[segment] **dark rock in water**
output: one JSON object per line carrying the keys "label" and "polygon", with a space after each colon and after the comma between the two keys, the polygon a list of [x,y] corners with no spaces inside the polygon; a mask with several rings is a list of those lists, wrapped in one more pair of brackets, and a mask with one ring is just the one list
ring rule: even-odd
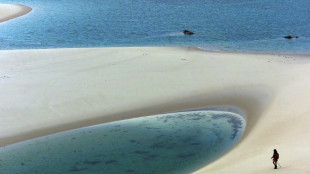
{"label": "dark rock in water", "polygon": [[183,33],[186,35],[193,35],[194,33],[194,32],[187,30],[183,30]]}
{"label": "dark rock in water", "polygon": [[292,39],[293,37],[289,35],[290,36],[285,36],[284,38],[288,39]]}
{"label": "dark rock in water", "polygon": [[287,39],[300,38],[297,36],[293,36],[289,35],[284,37],[286,39]]}

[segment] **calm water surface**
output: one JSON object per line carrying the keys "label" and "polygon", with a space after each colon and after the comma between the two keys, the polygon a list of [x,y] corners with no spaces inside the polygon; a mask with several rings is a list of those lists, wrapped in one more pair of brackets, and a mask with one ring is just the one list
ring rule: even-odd
{"label": "calm water surface", "polygon": [[[0,0],[0,3],[17,3],[24,4],[33,8],[31,13],[23,17],[6,22],[0,24],[0,49],[60,48],[73,47],[99,47],[122,46],[172,46],[181,45],[198,46],[210,50],[265,52],[304,53],[310,53],[310,0],[244,0],[240,1],[232,0],[50,0],[46,1],[38,0]],[[191,36],[185,36],[180,32],[185,29],[193,31],[197,34]],[[287,40],[282,37],[288,35],[297,35],[300,39]]]}
{"label": "calm water surface", "polygon": [[234,146],[238,142],[242,136],[245,128],[245,121],[241,116],[226,112],[200,111],[191,111],[189,112],[172,113],[119,121],[65,132],[31,140],[5,147],[0,149],[0,173],[14,174],[29,173],[42,173],[46,174],[65,173],[81,173],[85,174],[98,173],[116,174],[117,173],[139,173],[144,174],[149,173],[158,174],[169,173],[176,174],[192,172],[208,164],[221,156]]}

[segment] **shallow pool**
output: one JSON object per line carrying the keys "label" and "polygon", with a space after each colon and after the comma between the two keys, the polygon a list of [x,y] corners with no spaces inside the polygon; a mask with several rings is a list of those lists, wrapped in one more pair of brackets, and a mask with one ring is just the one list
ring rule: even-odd
{"label": "shallow pool", "polygon": [[239,115],[227,112],[203,111],[190,111],[186,112],[171,113],[125,120],[119,121],[78,129],[30,140],[1,148],[0,153],[0,173],[16,174],[21,173],[42,173],[46,174],[67,173],[109,173],[107,174],[139,173],[143,174],[150,173],[156,173],[160,174],[167,173],[188,173],[196,170],[210,163],[228,151],[239,141],[243,134],[245,127],[245,120]]}

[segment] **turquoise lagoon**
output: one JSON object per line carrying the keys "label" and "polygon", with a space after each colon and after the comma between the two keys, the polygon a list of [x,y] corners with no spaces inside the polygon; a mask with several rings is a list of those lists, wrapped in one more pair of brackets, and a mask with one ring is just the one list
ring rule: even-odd
{"label": "turquoise lagoon", "polygon": [[[310,53],[310,4],[309,0],[190,0],[44,0],[0,0],[0,3],[18,3],[32,7],[33,11],[25,16],[0,24],[0,49],[66,48],[79,47],[101,47],[124,46],[195,46],[210,50],[257,52],[286,53]],[[186,36],[181,33],[185,29],[193,31],[197,34],[191,36]],[[288,35],[300,36],[298,39],[287,40],[282,37]]]}
{"label": "turquoise lagoon", "polygon": [[190,111],[186,112],[171,113],[112,122],[78,129],[34,139],[0,148],[0,173],[14,174],[29,173],[42,173],[46,174],[65,173],[83,173],[87,174],[96,173],[105,173],[109,174],[124,173],[139,173],[144,174],[149,173],[158,174],[169,173],[176,174],[193,172],[215,160],[227,152],[239,141],[243,134],[245,127],[245,120],[240,116],[236,114],[228,112],[206,111]]}

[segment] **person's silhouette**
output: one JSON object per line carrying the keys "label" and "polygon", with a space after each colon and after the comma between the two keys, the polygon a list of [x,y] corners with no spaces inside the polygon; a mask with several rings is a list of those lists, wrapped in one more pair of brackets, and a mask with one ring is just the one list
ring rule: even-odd
{"label": "person's silhouette", "polygon": [[277,164],[279,157],[279,155],[276,149],[274,149],[274,152],[272,157],[270,158],[273,159],[274,169],[277,169]]}

